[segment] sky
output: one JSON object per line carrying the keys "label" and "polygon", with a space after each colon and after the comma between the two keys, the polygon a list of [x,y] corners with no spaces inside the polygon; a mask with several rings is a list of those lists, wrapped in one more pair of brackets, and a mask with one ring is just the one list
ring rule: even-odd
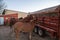
{"label": "sky", "polygon": [[36,11],[47,8],[58,5],[60,5],[60,0],[4,0],[7,6],[6,9],[14,10],[18,11],[27,12],[32,12]]}

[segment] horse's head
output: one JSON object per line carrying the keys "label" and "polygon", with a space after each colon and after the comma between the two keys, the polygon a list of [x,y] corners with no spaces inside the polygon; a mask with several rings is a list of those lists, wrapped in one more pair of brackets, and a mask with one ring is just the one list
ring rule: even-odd
{"label": "horse's head", "polygon": [[35,23],[37,22],[37,20],[36,16],[32,15],[31,16],[30,22]]}
{"label": "horse's head", "polygon": [[22,20],[25,22],[31,22],[35,23],[36,21],[36,17],[33,15],[29,15]]}

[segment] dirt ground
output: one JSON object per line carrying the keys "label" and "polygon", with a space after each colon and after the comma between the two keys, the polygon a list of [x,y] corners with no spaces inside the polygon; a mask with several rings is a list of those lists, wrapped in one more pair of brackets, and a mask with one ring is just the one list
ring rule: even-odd
{"label": "dirt ground", "polygon": [[[15,40],[15,33],[11,33],[11,28],[10,30],[9,26],[0,26],[0,40]],[[38,35],[34,33],[32,35],[32,40],[50,40],[49,37],[47,37],[43,38]],[[20,40],[28,40],[28,33],[20,33]]]}

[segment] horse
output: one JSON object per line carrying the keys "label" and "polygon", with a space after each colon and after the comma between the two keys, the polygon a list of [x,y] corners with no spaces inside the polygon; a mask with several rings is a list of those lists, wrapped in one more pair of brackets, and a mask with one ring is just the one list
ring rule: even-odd
{"label": "horse", "polygon": [[30,15],[30,16],[25,17],[27,18],[22,19],[22,21],[18,22],[13,25],[14,31],[16,35],[16,40],[19,40],[19,35],[21,31],[24,32],[28,32],[29,34],[29,40],[33,39],[32,38],[32,34],[36,21],[36,20],[35,16]]}
{"label": "horse", "polygon": [[12,24],[13,25],[17,22],[15,18],[10,18],[10,28],[12,28]]}

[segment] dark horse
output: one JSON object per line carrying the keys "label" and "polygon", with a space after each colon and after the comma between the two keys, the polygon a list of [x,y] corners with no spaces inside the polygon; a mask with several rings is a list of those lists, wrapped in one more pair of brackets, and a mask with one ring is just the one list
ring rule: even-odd
{"label": "dark horse", "polygon": [[15,18],[10,18],[10,28],[12,28],[12,24],[13,25],[17,22]]}

